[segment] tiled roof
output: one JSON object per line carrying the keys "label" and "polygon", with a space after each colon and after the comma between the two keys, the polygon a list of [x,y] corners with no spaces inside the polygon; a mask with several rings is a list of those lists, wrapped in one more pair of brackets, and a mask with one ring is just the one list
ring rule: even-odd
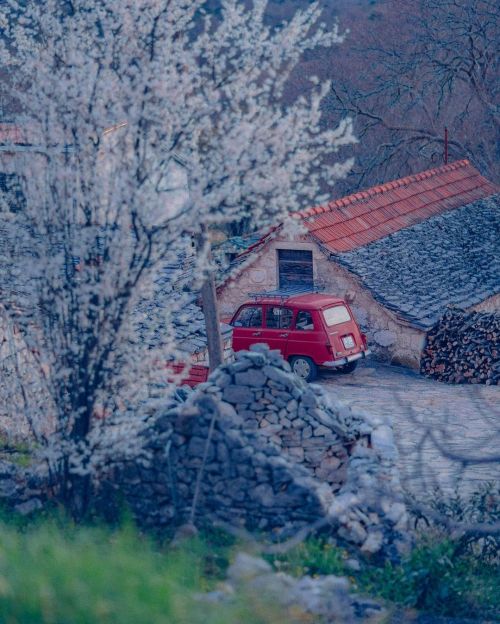
{"label": "tiled roof", "polygon": [[342,253],[358,248],[434,216],[491,195],[498,191],[498,187],[487,180],[465,159],[447,165],[394,181],[333,201],[325,205],[306,209],[294,215],[296,219],[301,219],[313,237],[331,252]]}
{"label": "tiled roof", "polygon": [[[204,315],[202,309],[198,304],[199,294],[196,289],[193,258],[181,254],[177,261],[165,264],[159,271],[152,296],[140,304],[138,310],[142,316],[142,323],[144,323],[144,333],[148,333],[148,339],[152,346],[158,346],[173,331],[177,348],[184,354],[202,354],[207,348],[207,340]],[[223,341],[227,340],[231,333],[230,327],[222,323],[221,330]],[[179,308],[168,320],[166,314],[166,309]]]}
{"label": "tiled roof", "polygon": [[474,202],[455,210],[432,217],[420,223],[392,234],[370,244],[347,253],[335,254],[332,258],[360,277],[364,285],[381,304],[417,327],[430,328],[450,304],[465,308],[472,306],[500,292],[500,193]]}

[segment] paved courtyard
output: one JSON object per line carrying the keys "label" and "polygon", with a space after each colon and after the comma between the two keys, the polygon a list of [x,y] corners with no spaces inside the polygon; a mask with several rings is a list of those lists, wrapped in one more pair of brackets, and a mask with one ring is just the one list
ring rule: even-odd
{"label": "paved courtyard", "polygon": [[[430,492],[436,485],[451,493],[460,482],[462,491],[473,489],[482,482],[500,480],[500,463],[484,462],[492,456],[500,457],[500,387],[469,385],[452,386],[424,378],[416,372],[400,367],[387,365],[370,360],[360,364],[354,373],[346,375],[335,373],[324,373],[318,383],[339,399],[373,414],[388,415],[392,421],[399,450],[402,480],[409,489]],[[459,461],[443,455],[451,453],[467,458],[479,459],[482,463],[464,465]],[[431,438],[431,433],[443,448],[439,449]]]}

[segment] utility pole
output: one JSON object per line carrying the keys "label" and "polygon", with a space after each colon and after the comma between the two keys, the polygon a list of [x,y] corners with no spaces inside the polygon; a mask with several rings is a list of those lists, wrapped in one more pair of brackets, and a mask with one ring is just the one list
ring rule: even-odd
{"label": "utility pole", "polygon": [[448,129],[449,128],[445,127],[444,132],[444,165],[448,164]]}
{"label": "utility pole", "polygon": [[200,233],[197,237],[197,250],[201,251],[205,245],[208,245],[208,251],[206,256],[209,269],[207,273],[206,278],[201,288],[202,308],[204,314],[210,372],[223,363],[223,348],[217,300],[216,295],[215,277],[212,267],[212,259],[209,241],[207,239],[207,234],[206,229],[202,224]]}

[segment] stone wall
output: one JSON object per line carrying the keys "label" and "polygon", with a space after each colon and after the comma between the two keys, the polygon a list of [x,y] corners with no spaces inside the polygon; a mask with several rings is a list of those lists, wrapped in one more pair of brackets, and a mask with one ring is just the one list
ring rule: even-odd
{"label": "stone wall", "polygon": [[116,466],[108,478],[108,487],[103,499],[108,507],[113,489],[124,497],[141,523],[156,529],[173,527],[190,521],[193,501],[197,497],[195,519],[197,523],[218,521],[251,530],[267,531],[276,536],[292,535],[300,528],[322,521],[342,539],[368,553],[395,554],[404,546],[407,519],[396,465],[397,453],[389,424],[355,412],[324,393],[320,387],[307,384],[293,374],[278,352],[269,351],[266,345],[255,345],[251,351],[238,353],[234,362],[223,365],[181,403],[171,406],[153,419],[146,439],[152,455],[147,462]]}
{"label": "stone wall", "polygon": [[468,311],[487,312],[491,312],[500,313],[500,293],[495,295],[468,309]]}
{"label": "stone wall", "polygon": [[[324,393],[321,387],[307,384],[295,376],[277,351],[270,351],[266,345],[255,345],[250,352],[238,352],[234,361],[223,365],[193,391],[184,390],[176,398],[164,399],[161,405],[150,404],[142,435],[141,454],[133,461],[116,458],[99,480],[95,499],[97,510],[110,518],[119,516],[126,505],[141,526],[164,532],[193,521],[199,526],[218,522],[282,538],[294,534],[303,527],[321,525],[340,539],[359,548],[363,553],[396,556],[406,544],[406,514],[397,469],[397,454],[389,423],[355,411]],[[22,480],[26,487],[0,488],[0,497],[26,512],[38,507],[44,492],[34,495],[25,476]],[[4,483],[13,482],[11,474]]]}
{"label": "stone wall", "polygon": [[248,300],[248,292],[276,289],[278,283],[277,266],[277,249],[300,249],[312,251],[314,278],[316,283],[324,285],[325,292],[346,299],[351,306],[359,324],[367,334],[370,348],[376,357],[383,360],[402,364],[415,368],[419,368],[420,356],[425,340],[425,332],[415,329],[376,302],[367,289],[363,287],[358,278],[336,263],[329,260],[316,244],[299,237],[292,242],[283,238],[276,237],[261,250],[253,255],[237,274],[217,290],[223,318],[231,317],[237,307]]}
{"label": "stone wall", "polygon": [[355,443],[360,434],[353,431],[352,421],[343,426],[340,421],[333,419],[323,401],[324,397],[305,384],[297,377],[290,374],[289,366],[278,353],[258,351],[237,355],[237,361],[218,370],[210,377],[210,386],[199,390],[209,393],[225,404],[233,406],[239,417],[243,417],[245,429],[256,432],[284,456],[305,467],[311,476],[329,485],[332,492],[337,491],[345,481],[349,447]]}
{"label": "stone wall", "polygon": [[[221,390],[211,381],[199,386],[186,401],[170,406],[159,415],[153,416],[145,435],[145,448],[151,452],[149,459],[139,462],[117,463],[109,474],[102,490],[101,507],[112,512],[110,501],[126,501],[140,524],[158,530],[169,530],[193,520],[200,526],[218,521],[249,530],[272,531],[282,535],[327,516],[333,497],[329,487],[311,478],[307,469],[283,454],[248,422],[248,415],[237,413],[234,403],[220,399]],[[245,396],[240,386],[228,385],[225,389],[227,398],[242,400]],[[197,496],[194,518],[191,518],[193,502]],[[245,368],[249,381],[255,372]]]}

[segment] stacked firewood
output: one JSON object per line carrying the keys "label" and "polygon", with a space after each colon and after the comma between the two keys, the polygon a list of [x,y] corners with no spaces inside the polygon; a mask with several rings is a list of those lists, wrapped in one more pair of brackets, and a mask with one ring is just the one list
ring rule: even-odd
{"label": "stacked firewood", "polygon": [[451,383],[483,383],[489,385],[500,385],[500,315],[495,313],[467,312],[450,308],[428,333],[426,345],[421,358],[421,373],[441,381]]}

